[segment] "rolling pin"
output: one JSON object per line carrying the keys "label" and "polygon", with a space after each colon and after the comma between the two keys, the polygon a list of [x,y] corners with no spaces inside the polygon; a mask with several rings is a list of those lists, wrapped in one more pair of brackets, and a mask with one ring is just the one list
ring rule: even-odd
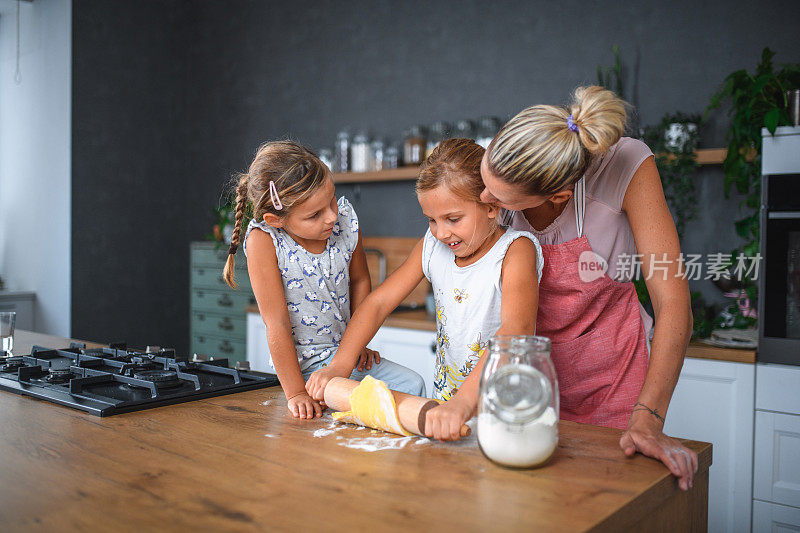
{"label": "rolling pin", "polygon": [[[391,390],[397,407],[398,418],[402,426],[409,432],[421,436],[425,436],[426,413],[431,409],[439,405],[437,401]],[[359,385],[358,381],[334,376],[328,383],[324,391],[324,401],[328,407],[337,411],[351,411],[350,396],[354,388]],[[471,429],[465,425],[461,425],[460,436],[465,437],[470,435]]]}

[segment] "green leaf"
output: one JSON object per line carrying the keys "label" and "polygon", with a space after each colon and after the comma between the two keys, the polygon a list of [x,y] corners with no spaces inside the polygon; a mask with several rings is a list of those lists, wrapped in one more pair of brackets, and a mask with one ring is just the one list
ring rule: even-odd
{"label": "green leaf", "polygon": [[765,114],[764,120],[764,125],[769,131],[774,136],[779,121],[780,115],[780,111],[778,107],[774,107]]}
{"label": "green leaf", "polygon": [[735,222],[735,226],[736,232],[739,236],[746,239],[748,236],[749,232],[750,218],[745,218],[747,219],[742,219]]}

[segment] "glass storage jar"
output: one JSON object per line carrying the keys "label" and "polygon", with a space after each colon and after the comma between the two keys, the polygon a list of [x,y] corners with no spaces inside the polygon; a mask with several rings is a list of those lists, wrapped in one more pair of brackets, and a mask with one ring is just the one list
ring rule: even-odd
{"label": "glass storage jar", "polygon": [[350,166],[352,172],[365,172],[370,170],[370,147],[368,137],[365,133],[360,133],[354,136],[350,150],[351,160]]}
{"label": "glass storage jar", "polygon": [[404,154],[403,161],[404,165],[420,165],[425,157],[426,141],[423,132],[422,126],[414,126],[407,131],[405,135],[404,146]]}
{"label": "glass storage jar", "polygon": [[339,172],[341,173],[350,171],[349,153],[350,143],[350,138],[349,133],[345,130],[338,133],[335,147],[334,172]]}
{"label": "glass storage jar", "polygon": [[487,358],[481,377],[477,429],[480,448],[486,457],[501,465],[520,468],[540,466],[547,462],[557,447],[559,410],[558,399],[558,386],[554,367],[550,358],[550,340],[544,337],[534,336],[495,336],[489,340]]}

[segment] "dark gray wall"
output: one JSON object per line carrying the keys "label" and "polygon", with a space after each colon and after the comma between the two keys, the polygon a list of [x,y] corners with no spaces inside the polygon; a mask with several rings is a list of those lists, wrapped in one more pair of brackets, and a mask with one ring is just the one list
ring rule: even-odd
{"label": "dark gray wall", "polygon": [[[74,0],[73,209],[73,335],[105,340],[124,337],[132,342],[170,344],[184,350],[188,344],[188,242],[202,238],[210,228],[209,208],[217,204],[230,174],[246,168],[259,142],[288,136],[315,148],[330,146],[340,128],[362,129],[397,140],[403,129],[413,124],[485,115],[510,116],[531,103],[563,103],[574,86],[596,82],[596,65],[612,63],[611,45],[619,44],[626,67],[626,97],[638,106],[641,124],[656,123],[666,111],[702,111],[725,76],[736,69],[754,67],[764,46],[774,48],[779,62],[800,62],[796,22],[800,13],[797,1],[767,2],[637,2],[341,2],[277,3],[241,0],[144,2]],[[338,187],[353,201],[366,234],[420,235],[425,228],[410,182]],[[738,243],[732,227],[739,200],[723,200],[720,169],[711,168],[699,173],[701,218],[690,226],[683,246],[686,252],[726,251]],[[725,116],[717,112],[703,132],[702,146],[722,146]],[[713,298],[715,289],[700,285]]]}

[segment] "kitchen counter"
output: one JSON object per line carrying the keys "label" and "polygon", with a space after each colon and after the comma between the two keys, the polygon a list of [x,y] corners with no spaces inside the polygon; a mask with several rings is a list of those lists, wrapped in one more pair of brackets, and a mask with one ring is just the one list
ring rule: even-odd
{"label": "kitchen counter", "polygon": [[[256,530],[402,530],[411,529],[486,530],[531,529],[575,531],[635,529],[706,530],[708,471],[711,461],[711,444],[684,441],[699,454],[700,465],[692,490],[682,493],[664,465],[640,455],[626,459],[618,447],[619,430],[561,422],[559,447],[547,467],[531,470],[510,470],[495,465],[482,457],[474,436],[454,444],[398,437],[333,424],[329,417],[310,421],[294,419],[287,411],[285,397],[278,387],[234,394],[104,418],[0,390],[0,483],[1,519],[5,530],[134,530],[147,529]],[[65,345],[67,340],[20,331],[15,340],[16,353],[26,352],[32,344]],[[397,448],[374,451],[357,449],[388,441]]]}

